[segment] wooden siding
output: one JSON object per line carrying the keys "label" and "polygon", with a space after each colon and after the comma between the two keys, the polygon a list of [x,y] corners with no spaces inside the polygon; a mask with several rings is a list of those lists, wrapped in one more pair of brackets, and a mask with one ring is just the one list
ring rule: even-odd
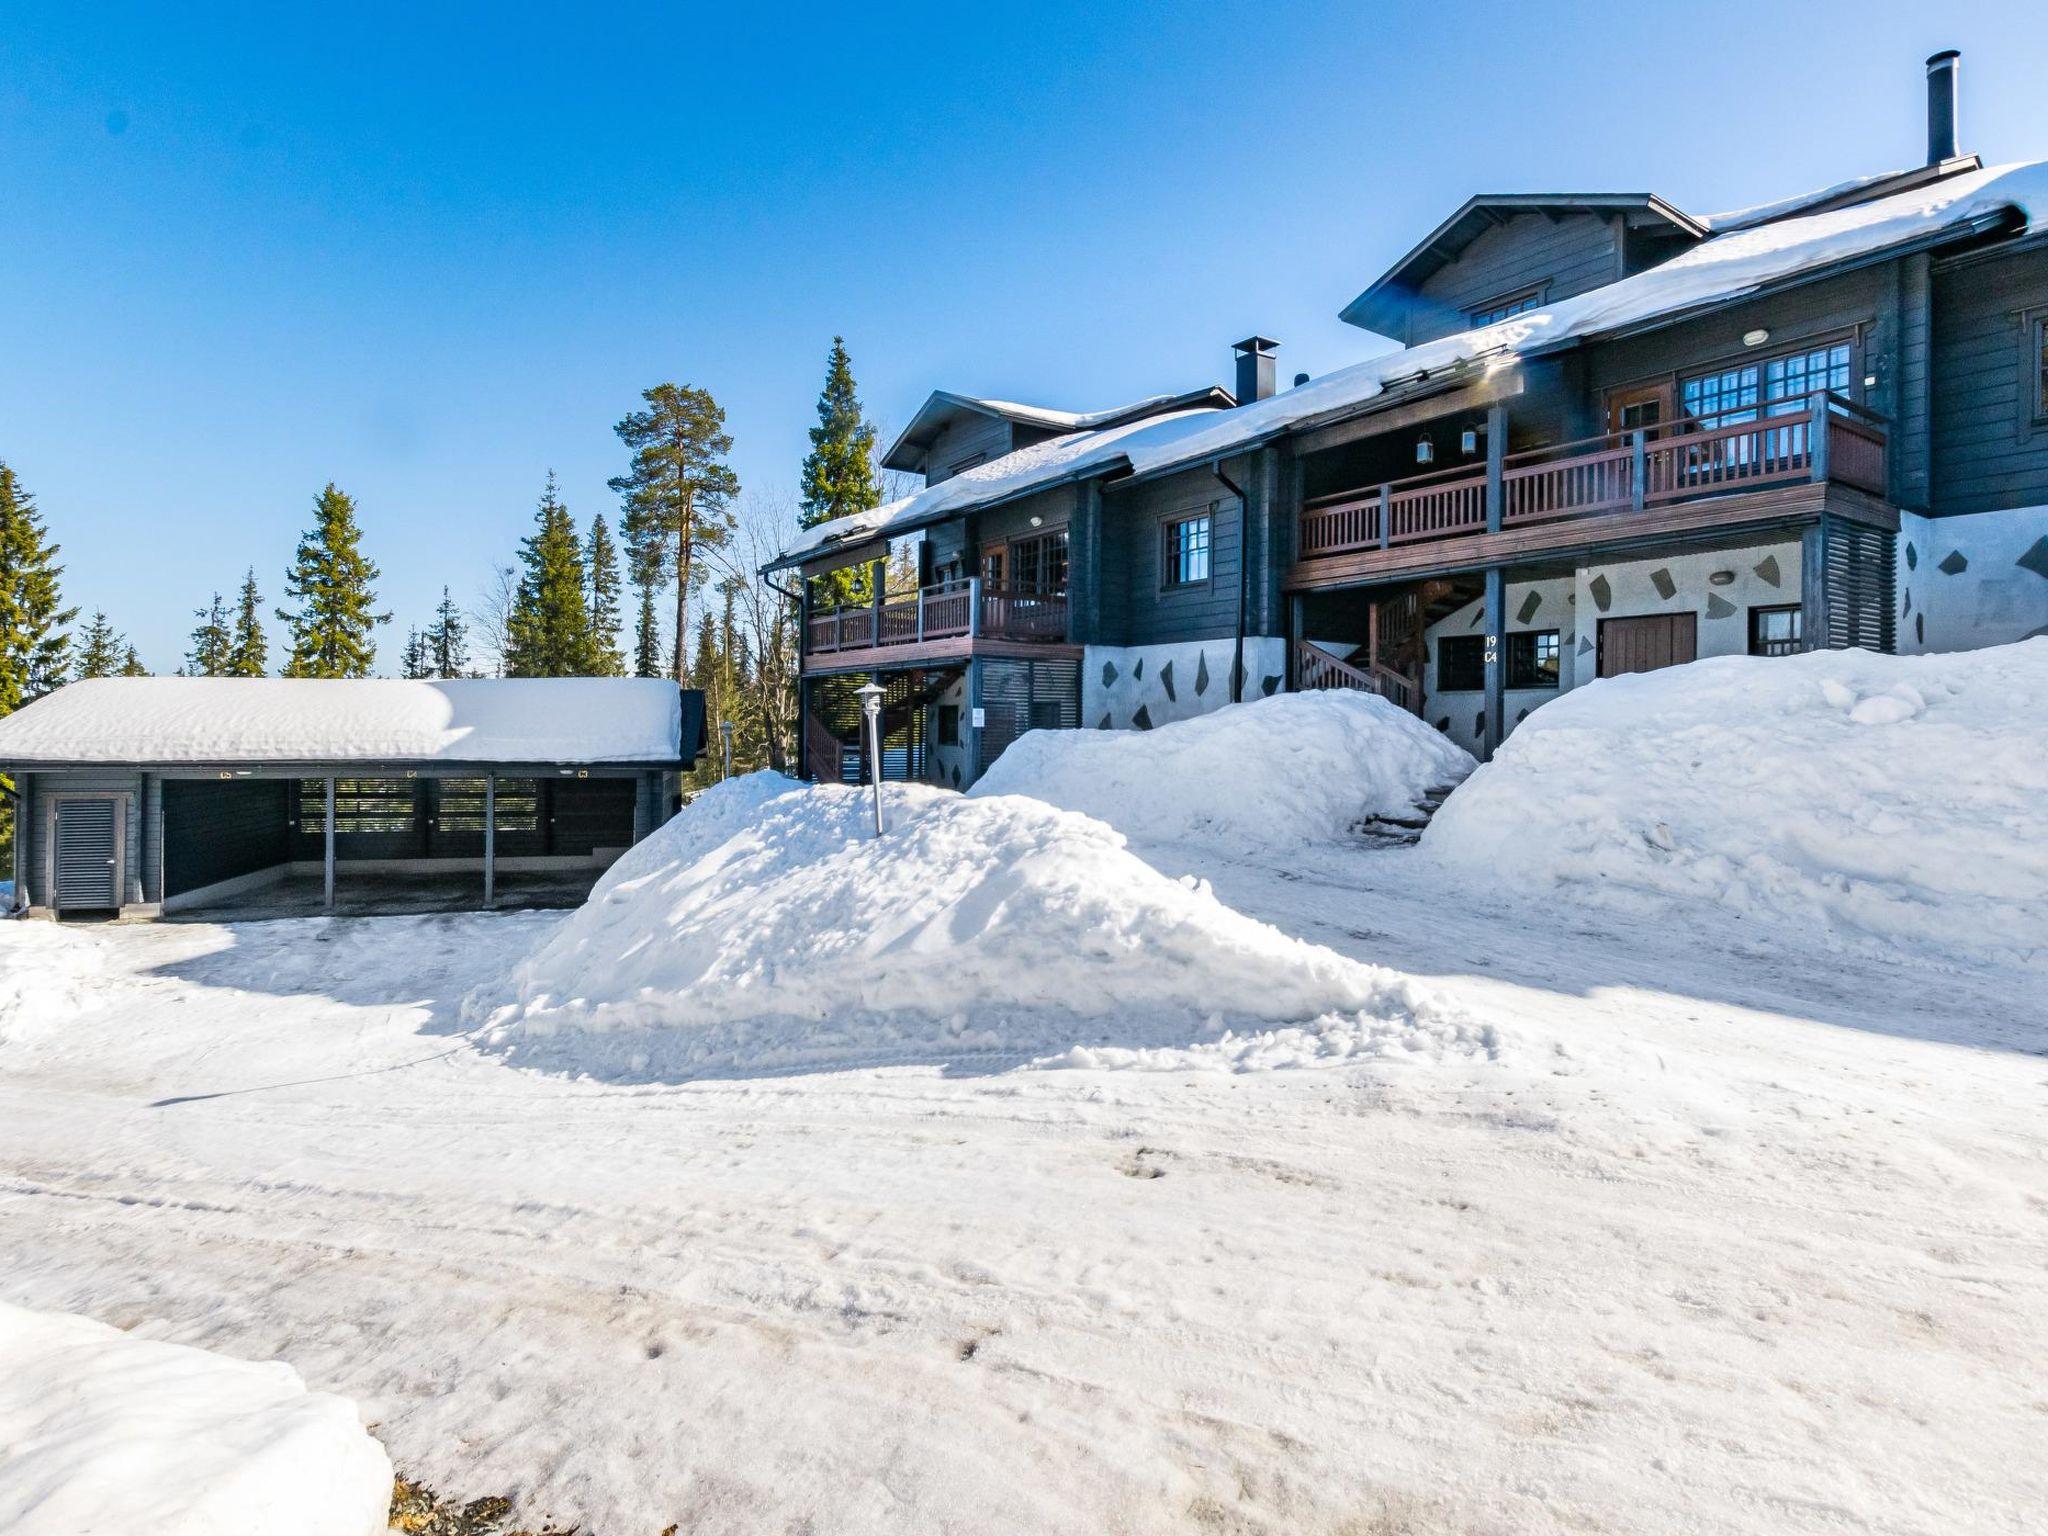
{"label": "wooden siding", "polygon": [[165,895],[174,896],[290,861],[293,855],[289,816],[292,781],[255,779],[231,781],[169,779],[161,783]]}
{"label": "wooden siding", "polygon": [[1012,425],[1007,420],[963,411],[938,434],[925,454],[924,465],[927,484],[935,485],[951,477],[952,467],[978,454],[991,461],[1012,450]]}
{"label": "wooden siding", "polygon": [[49,802],[68,794],[93,795],[115,793],[126,795],[124,900],[135,903],[144,900],[144,857],[154,861],[153,838],[145,838],[143,813],[147,790],[140,772],[108,769],[65,773],[39,773],[32,775],[34,802],[29,848],[31,900],[39,909],[49,906],[53,851],[49,835]]}
{"label": "wooden siding", "polygon": [[2048,504],[2048,424],[2034,424],[2027,395],[2030,334],[2024,319],[2030,311],[2048,310],[2048,251],[2038,249],[1936,267],[1933,278],[1932,514],[1965,514]]}
{"label": "wooden siding", "polygon": [[[1205,467],[1122,488],[1112,484],[1105,492],[1103,523],[1102,644],[1135,645],[1230,637],[1236,630],[1242,523],[1239,503]],[[1162,528],[1169,520],[1206,513],[1211,516],[1211,568],[1209,581],[1196,587],[1161,590]],[[1226,464],[1226,473],[1245,486],[1246,460]]]}
{"label": "wooden siding", "polygon": [[1410,302],[1407,336],[1396,338],[1412,345],[1468,329],[1470,312],[1482,304],[1541,284],[1546,305],[1616,280],[1622,273],[1615,218],[1585,214],[1554,219],[1539,213],[1517,214],[1477,237],[1455,261],[1424,280]]}

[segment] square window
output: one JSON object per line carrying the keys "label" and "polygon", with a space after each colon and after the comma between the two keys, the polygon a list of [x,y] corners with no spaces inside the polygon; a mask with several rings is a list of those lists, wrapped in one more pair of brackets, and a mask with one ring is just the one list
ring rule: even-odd
{"label": "square window", "polygon": [[1479,635],[1441,636],[1437,643],[1437,692],[1474,691],[1485,686],[1485,638]]}
{"label": "square window", "polygon": [[1749,612],[1749,654],[1753,656],[1778,656],[1800,652],[1802,635],[1802,611],[1798,604],[1751,608]]}
{"label": "square window", "polygon": [[1554,630],[1514,632],[1508,635],[1506,645],[1507,687],[1514,689],[1557,689],[1560,685],[1560,631]]}
{"label": "square window", "polygon": [[1162,586],[1170,588],[1206,584],[1210,578],[1212,526],[1211,515],[1205,514],[1169,521],[1162,527]]}

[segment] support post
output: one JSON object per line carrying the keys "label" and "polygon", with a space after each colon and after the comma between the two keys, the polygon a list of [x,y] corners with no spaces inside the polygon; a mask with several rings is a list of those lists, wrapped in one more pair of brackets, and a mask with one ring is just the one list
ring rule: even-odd
{"label": "support post", "polygon": [[1829,519],[1824,515],[1801,533],[1801,649],[1808,651],[1830,648],[1830,616],[1826,575],[1829,535]]}
{"label": "support post", "polygon": [[483,861],[484,881],[484,908],[489,909],[494,904],[495,890],[495,802],[496,780],[495,773],[486,774],[486,796]]}
{"label": "support post", "polygon": [[33,775],[24,773],[16,776],[16,794],[14,802],[14,823],[13,910],[24,911],[32,904],[30,844],[33,840]]}
{"label": "support post", "polygon": [[1829,477],[1829,406],[1827,393],[1819,392],[1811,398],[1809,421],[1809,453],[1812,481],[1825,484]]}
{"label": "support post", "polygon": [[336,816],[336,778],[329,774],[324,783],[323,862],[323,906],[331,912],[335,904]]}
{"label": "support post", "polygon": [[886,591],[887,562],[886,557],[871,564],[872,629],[870,643],[876,647],[883,643],[883,619]]}
{"label": "support post", "polygon": [[1287,598],[1288,616],[1288,643],[1285,664],[1287,690],[1292,692],[1300,689],[1300,651],[1305,638],[1305,599],[1302,593],[1290,593]]}
{"label": "support post", "polygon": [[1632,465],[1631,510],[1637,512],[1644,510],[1647,490],[1647,433],[1645,429],[1639,428],[1631,433]]}
{"label": "support post", "polygon": [[1484,654],[1484,724],[1482,732],[1482,760],[1490,760],[1505,736],[1505,684],[1504,661],[1505,619],[1505,583],[1503,567],[1493,566],[1485,570],[1484,607],[1485,647]]}
{"label": "support post", "polygon": [[1390,525],[1390,487],[1383,482],[1378,489],[1377,517],[1379,546],[1383,551],[1390,547],[1391,532]]}
{"label": "support post", "polygon": [[982,664],[979,658],[970,656],[968,663],[968,710],[967,724],[968,769],[967,782],[970,786],[978,778],[982,767],[983,704],[982,683]]}
{"label": "support post", "polygon": [[982,580],[978,575],[969,579],[969,602],[968,635],[970,640],[979,636],[981,628],[982,602]]}
{"label": "support post", "polygon": [[1504,464],[1507,448],[1507,413],[1505,404],[1496,402],[1487,408],[1486,455],[1487,475],[1485,509],[1487,532],[1494,533],[1502,531],[1504,516]]}

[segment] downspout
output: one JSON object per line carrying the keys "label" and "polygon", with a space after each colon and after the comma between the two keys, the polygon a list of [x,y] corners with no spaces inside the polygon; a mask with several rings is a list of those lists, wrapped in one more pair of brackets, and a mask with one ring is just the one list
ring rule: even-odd
{"label": "downspout", "polygon": [[1212,475],[1240,502],[1240,572],[1237,595],[1233,664],[1231,676],[1230,698],[1232,703],[1242,702],[1244,644],[1246,635],[1247,586],[1250,566],[1249,501],[1241,487],[1223,473],[1221,458],[1213,461],[1210,467]]}

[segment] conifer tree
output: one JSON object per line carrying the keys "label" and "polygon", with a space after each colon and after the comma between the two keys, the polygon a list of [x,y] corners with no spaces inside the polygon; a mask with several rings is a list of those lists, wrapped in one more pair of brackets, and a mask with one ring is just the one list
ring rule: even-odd
{"label": "conifer tree", "polygon": [[286,583],[286,595],[300,604],[297,610],[278,609],[278,617],[290,628],[291,650],[283,675],[302,678],[360,678],[368,676],[375,657],[374,627],[389,620],[390,615],[376,613],[372,583],[381,575],[377,567],[362,556],[353,500],[330,481],[315,501],[316,524],[301,537]]}
{"label": "conifer tree", "polygon": [[663,665],[660,626],[655,604],[655,591],[650,583],[636,583],[640,596],[635,627],[634,676],[644,678],[655,678],[667,675]]}
{"label": "conifer tree", "polygon": [[401,677],[410,680],[421,680],[431,678],[434,674],[427,640],[416,627],[409,627],[407,638],[401,652]]}
{"label": "conifer tree", "polygon": [[[877,436],[875,427],[865,418],[842,337],[835,336],[828,357],[826,379],[817,403],[818,424],[808,430],[812,446],[801,467],[799,521],[803,528],[874,508],[882,499],[873,461]],[[866,602],[868,577],[864,568],[845,568],[816,579],[813,598],[828,605]]]}
{"label": "conifer tree", "polygon": [[600,513],[593,518],[584,547],[584,558],[589,587],[589,615],[593,644],[593,673],[604,676],[624,676],[626,668],[619,646],[622,584],[617,547],[604,517]]}
{"label": "conifer tree", "polygon": [[470,662],[466,624],[460,609],[453,601],[449,589],[444,585],[442,598],[436,610],[435,620],[424,637],[431,674],[443,678],[458,678],[466,675]]}
{"label": "conifer tree", "polygon": [[77,669],[80,680],[114,677],[121,670],[126,642],[112,627],[103,610],[95,610],[78,639]]}
{"label": "conifer tree", "polygon": [[77,617],[77,608],[61,608],[59,546],[50,542],[32,497],[20,485],[14,471],[0,460],[0,718],[65,682],[71,650],[66,627]]}
{"label": "conifer tree", "polygon": [[268,641],[260,615],[262,600],[254,571],[251,567],[247,572],[240,593],[224,675],[244,678],[263,677],[268,673]]}
{"label": "conifer tree", "polygon": [[151,675],[140,659],[138,651],[132,644],[127,644],[118,674],[125,677],[145,677]]}
{"label": "conifer tree", "polygon": [[523,567],[508,622],[507,677],[588,676],[594,659],[581,546],[566,506],[561,502],[554,475],[550,471],[535,515],[536,531],[521,543],[520,557]]}
{"label": "conifer tree", "polygon": [[215,591],[209,606],[194,611],[201,623],[191,634],[192,647],[187,657],[186,671],[192,676],[215,677],[227,674],[233,649],[233,637],[222,595]]}
{"label": "conifer tree", "polygon": [[623,498],[622,526],[636,581],[661,591],[673,584],[675,591],[675,671],[677,682],[689,681],[681,665],[690,594],[703,573],[697,557],[727,544],[733,531],[729,503],[739,490],[738,477],[725,461],[732,448],[723,411],[707,390],[664,382],[642,393],[648,409],[629,413],[614,429],[633,454],[631,472],[608,482]]}

